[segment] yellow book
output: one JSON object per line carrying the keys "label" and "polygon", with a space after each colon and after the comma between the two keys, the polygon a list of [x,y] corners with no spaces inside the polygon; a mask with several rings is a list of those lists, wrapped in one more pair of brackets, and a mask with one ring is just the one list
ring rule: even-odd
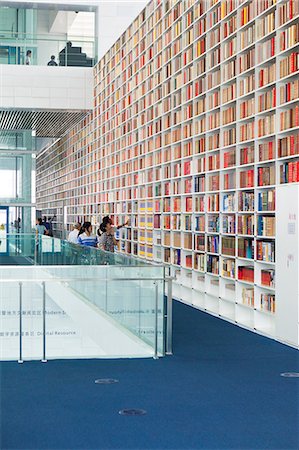
{"label": "yellow book", "polygon": [[221,19],[223,19],[225,17],[226,13],[226,3],[224,2],[222,2],[221,7]]}

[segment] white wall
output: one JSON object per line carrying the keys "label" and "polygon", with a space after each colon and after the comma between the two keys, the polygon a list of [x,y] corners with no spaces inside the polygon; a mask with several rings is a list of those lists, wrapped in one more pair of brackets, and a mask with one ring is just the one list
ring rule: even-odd
{"label": "white wall", "polygon": [[93,102],[93,68],[67,67],[29,66],[0,65],[0,108],[40,109],[79,110],[88,110],[92,108]]}
{"label": "white wall", "polygon": [[112,1],[102,2],[97,12],[98,48],[98,59],[100,59],[109,49],[133,21],[146,5],[149,1],[145,0],[139,0],[133,1],[120,0],[116,1]]}
{"label": "white wall", "polygon": [[276,291],[276,333],[278,339],[291,345],[298,346],[299,318],[298,314],[299,310],[298,306],[299,302],[299,285],[298,281],[299,267],[299,262],[298,258],[299,252],[299,231],[298,227],[299,213],[299,183],[279,185],[276,189]]}

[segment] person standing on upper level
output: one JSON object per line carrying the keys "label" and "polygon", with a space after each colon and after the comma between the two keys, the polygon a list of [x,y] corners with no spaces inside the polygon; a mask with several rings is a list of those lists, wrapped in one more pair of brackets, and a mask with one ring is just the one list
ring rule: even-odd
{"label": "person standing on upper level", "polygon": [[55,60],[55,56],[53,55],[52,54],[50,61],[46,64],[49,66],[58,66],[58,65]]}
{"label": "person standing on upper level", "polygon": [[27,50],[26,54],[25,65],[31,65],[32,50],[31,52],[31,50]]}

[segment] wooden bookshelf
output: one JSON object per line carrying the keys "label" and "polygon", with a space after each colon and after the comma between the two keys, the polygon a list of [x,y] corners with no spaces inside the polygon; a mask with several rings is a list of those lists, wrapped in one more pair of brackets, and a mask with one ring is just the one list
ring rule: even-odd
{"label": "wooden bookshelf", "polygon": [[[151,1],[94,68],[94,112],[38,157],[37,205],[39,209],[57,208],[64,211],[68,228],[73,221],[91,218],[95,225],[107,214],[112,216],[115,224],[120,224],[129,216],[130,225],[119,233],[120,251],[167,264],[175,278],[174,295],[186,302],[239,325],[275,338],[275,287],[264,285],[267,270],[275,280],[275,193],[277,185],[299,181],[299,5],[297,0],[187,0],[181,1]],[[252,284],[238,278],[240,268],[254,278]]]}

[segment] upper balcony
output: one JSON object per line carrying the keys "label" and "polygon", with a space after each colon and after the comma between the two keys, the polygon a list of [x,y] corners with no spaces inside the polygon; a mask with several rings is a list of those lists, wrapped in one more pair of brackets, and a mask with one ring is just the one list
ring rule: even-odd
{"label": "upper balcony", "polygon": [[91,67],[95,66],[95,40],[91,38],[83,38],[79,36],[74,36],[71,41],[63,34],[54,37],[50,34],[41,35],[18,32],[18,33],[3,31],[0,30],[0,64],[52,66]]}
{"label": "upper balcony", "polygon": [[94,10],[83,9],[69,1],[67,5],[45,4],[40,6],[27,3],[1,1],[0,10],[0,131],[33,130],[36,137],[59,137],[92,109],[93,91],[93,80],[92,73],[96,58],[95,31],[95,14]]}

